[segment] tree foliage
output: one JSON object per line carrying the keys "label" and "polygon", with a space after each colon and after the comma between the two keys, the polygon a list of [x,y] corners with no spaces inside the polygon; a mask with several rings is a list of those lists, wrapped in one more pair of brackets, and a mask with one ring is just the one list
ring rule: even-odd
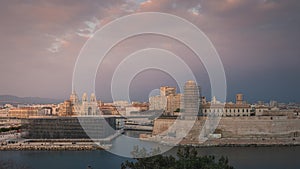
{"label": "tree foliage", "polygon": [[[142,158],[135,158],[135,161],[127,161],[121,164],[121,169],[234,169],[233,167],[229,165],[228,159],[222,156],[220,159],[216,160],[214,156],[200,156],[195,148],[193,147],[185,146],[187,147],[179,147],[177,153],[176,157],[175,157],[171,155],[167,156],[168,155],[158,155],[150,157]],[[146,150],[142,149],[141,148],[141,153],[144,154]],[[139,149],[135,148],[137,150],[133,151],[136,153]]]}

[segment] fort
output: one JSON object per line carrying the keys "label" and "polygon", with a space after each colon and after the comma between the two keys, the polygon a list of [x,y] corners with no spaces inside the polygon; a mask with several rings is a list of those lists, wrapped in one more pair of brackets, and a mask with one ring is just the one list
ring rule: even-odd
{"label": "fort", "polygon": [[[188,134],[184,138],[179,144],[187,144],[209,146],[224,146],[229,145],[233,146],[244,145],[300,145],[300,120],[298,117],[290,118],[287,116],[246,116],[244,117],[222,117],[215,131],[208,136],[208,140],[202,144],[200,144],[199,137],[201,131],[204,125],[205,121],[208,117],[200,117],[196,120],[194,125]],[[152,135],[153,136],[163,133],[166,135],[171,135],[171,133],[165,132],[175,121],[177,119],[167,118],[160,118],[155,120]],[[176,135],[180,135],[183,133],[176,132],[175,131]],[[163,140],[164,142],[168,142],[168,140]]]}

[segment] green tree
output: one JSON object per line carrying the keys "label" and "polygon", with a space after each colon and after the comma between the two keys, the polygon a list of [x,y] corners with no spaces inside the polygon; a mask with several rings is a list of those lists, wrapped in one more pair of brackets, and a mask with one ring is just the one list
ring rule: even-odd
{"label": "green tree", "polygon": [[[217,161],[216,161],[214,156],[199,156],[197,150],[193,147],[186,146],[184,147],[179,147],[177,153],[177,157],[169,156],[157,155],[155,156],[143,158],[135,158],[135,161],[127,161],[121,164],[121,169],[233,169],[233,167],[229,165],[228,159],[224,157],[222,157]],[[135,147],[135,152],[137,154],[136,152],[139,150],[138,147]],[[146,150],[142,149],[142,154],[145,155],[145,151]]]}

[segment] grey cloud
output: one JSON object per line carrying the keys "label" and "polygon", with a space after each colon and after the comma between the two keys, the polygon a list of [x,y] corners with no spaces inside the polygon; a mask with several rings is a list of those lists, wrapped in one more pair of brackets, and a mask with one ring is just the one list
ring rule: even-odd
{"label": "grey cloud", "polygon": [[[257,98],[265,97],[262,88],[268,94],[281,87],[284,92],[291,94],[291,98],[299,100],[299,96],[295,95],[299,89],[284,86],[275,76],[280,76],[284,80],[291,82],[291,77],[299,75],[300,69],[296,66],[299,62],[300,17],[299,12],[300,4],[298,0],[223,0],[191,0],[187,1],[173,0],[152,0],[151,3],[145,0],[126,0],[122,1],[112,0],[92,0],[83,2],[79,0],[25,1],[12,0],[0,2],[0,38],[1,64],[0,68],[1,82],[0,93],[13,94],[24,96],[58,97],[66,98],[71,90],[72,73],[76,58],[86,39],[81,37],[89,37],[99,28],[114,19],[131,13],[149,11],[164,12],[174,14],[189,20],[206,33],[218,50],[226,69],[230,86],[229,90],[233,92],[240,89]],[[168,50],[174,50],[186,57],[192,68],[199,76],[199,81],[206,81],[204,70],[198,68],[190,53],[183,49],[176,43],[168,41],[161,41],[156,38],[145,40],[141,38],[135,41],[122,44],[123,46],[114,51],[116,57],[110,57],[104,62],[104,66],[99,69],[99,73],[103,71],[104,80],[109,81],[109,76],[114,69],[109,66],[116,66],[123,55],[132,52],[133,47],[144,47],[142,43],[154,44],[159,47],[166,46],[174,46]],[[244,82],[249,80],[260,81],[259,88],[260,92],[255,92],[253,86]],[[268,73],[269,80],[264,80],[264,70]],[[156,81],[151,81],[148,86],[157,86]],[[296,86],[300,83],[296,78],[292,83]],[[139,91],[143,90],[141,86],[137,86]],[[100,84],[105,86],[109,88],[109,84]],[[271,84],[275,88],[269,88]],[[45,88],[40,86],[50,86]]]}

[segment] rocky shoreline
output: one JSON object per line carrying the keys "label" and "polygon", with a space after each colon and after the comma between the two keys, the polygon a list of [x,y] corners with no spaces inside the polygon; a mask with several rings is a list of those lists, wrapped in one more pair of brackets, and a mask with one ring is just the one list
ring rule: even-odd
{"label": "rocky shoreline", "polygon": [[[4,145],[0,146],[0,151],[87,151],[100,150],[104,150],[108,148],[106,147],[102,147],[98,145],[92,144],[90,145],[20,145]],[[300,146],[300,143],[285,143],[269,144],[263,143],[265,144],[259,143],[251,143],[247,144],[243,143],[239,144],[228,143],[224,144],[218,144],[207,142],[208,143],[200,144],[195,144],[191,143],[189,144],[169,145],[172,146],[192,146],[198,148],[220,147],[293,147]]]}
{"label": "rocky shoreline", "polygon": [[229,144],[213,145],[203,145],[199,144],[201,145],[189,144],[183,144],[183,146],[191,146],[199,148],[212,147],[295,147],[300,146],[300,144]]}
{"label": "rocky shoreline", "polygon": [[104,148],[96,145],[90,145],[74,146],[66,145],[62,146],[56,145],[58,146],[45,146],[39,145],[31,146],[27,146],[21,145],[23,146],[15,145],[3,145],[5,146],[0,146],[0,151],[82,151],[99,150],[104,150]]}
{"label": "rocky shoreline", "polygon": [[201,144],[200,144],[196,142],[192,142],[185,140],[181,141],[181,144],[186,145],[191,145],[197,147],[285,147],[300,146],[300,140],[299,138],[295,139],[283,138],[274,138],[270,139],[265,138],[263,139],[243,138],[222,138],[218,139],[209,139],[205,142]]}

